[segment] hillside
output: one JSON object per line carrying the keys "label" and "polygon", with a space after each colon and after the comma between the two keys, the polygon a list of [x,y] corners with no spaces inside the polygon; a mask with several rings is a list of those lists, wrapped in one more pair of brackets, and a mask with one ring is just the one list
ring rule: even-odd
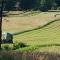
{"label": "hillside", "polygon": [[[2,29],[4,31],[15,33],[15,32],[25,31],[26,30],[32,29],[38,27],[38,26],[43,26],[45,24],[51,21],[51,20],[59,19],[60,16],[59,15],[57,17],[54,17],[55,14],[59,14],[59,12],[49,12],[49,13],[48,12],[38,12],[36,13],[36,12],[26,12],[26,13],[22,13],[22,12],[16,12],[16,14],[20,13],[19,15],[11,15],[11,14],[15,14],[15,12],[9,12],[10,15],[8,15],[8,17],[3,17],[3,21],[2,21]],[[22,14],[21,13],[22,13]]]}
{"label": "hillside", "polygon": [[[60,46],[60,20],[54,22],[40,29],[34,30],[29,32],[25,32],[26,33],[18,34],[18,35],[14,36],[14,42],[18,41],[17,42],[23,42],[23,43],[26,43],[28,45],[32,46],[32,49],[37,51],[46,51],[46,52],[52,52],[53,51],[53,52],[58,52],[60,50],[59,46]],[[24,48],[23,50],[25,50]],[[36,49],[33,49],[36,48]],[[38,46],[39,46],[39,47]],[[29,48],[30,49],[30,48]],[[55,49],[56,49],[56,50]],[[54,50],[55,50],[55,51]]]}
{"label": "hillside", "polygon": [[60,18],[59,20],[60,16],[60,15],[55,17],[54,15],[58,13],[57,12],[53,12],[47,13],[49,12],[42,12],[44,13],[39,13],[35,15],[31,16],[32,15],[20,17],[18,16],[19,17],[14,16],[10,17],[12,16],[8,17],[4,17],[3,19],[7,19],[8,20],[3,20],[2,29],[4,31],[15,33],[19,33],[12,36],[14,36],[13,41],[15,43],[19,42],[17,43],[22,42],[29,46],[26,47],[17,49],[17,50],[22,51],[34,51],[45,52],[49,52],[60,53]]}

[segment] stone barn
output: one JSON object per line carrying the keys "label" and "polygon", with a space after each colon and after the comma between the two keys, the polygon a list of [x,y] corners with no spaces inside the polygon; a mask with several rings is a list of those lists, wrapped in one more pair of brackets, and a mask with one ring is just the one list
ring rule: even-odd
{"label": "stone barn", "polygon": [[13,35],[11,33],[5,32],[3,33],[2,34],[2,43],[13,43]]}

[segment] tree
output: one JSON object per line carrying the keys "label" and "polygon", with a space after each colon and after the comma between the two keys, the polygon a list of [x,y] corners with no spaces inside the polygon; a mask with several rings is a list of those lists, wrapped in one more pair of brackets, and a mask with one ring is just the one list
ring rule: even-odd
{"label": "tree", "polygon": [[24,10],[31,9],[35,7],[36,0],[21,0],[20,2],[20,6],[22,10]]}
{"label": "tree", "polygon": [[5,10],[9,11],[7,10],[13,10],[15,2],[14,0],[5,0]]}
{"label": "tree", "polygon": [[55,0],[55,1],[58,5],[59,7],[60,5],[60,0]]}
{"label": "tree", "polygon": [[1,50],[1,45],[2,41],[1,36],[2,38],[2,14],[3,6],[3,2],[4,1],[0,0],[0,48]]}
{"label": "tree", "polygon": [[47,9],[46,0],[41,0],[40,5],[40,10],[43,11],[47,11]]}
{"label": "tree", "polygon": [[54,1],[55,0],[41,0],[40,5],[41,3],[40,8],[40,10],[45,11],[49,10],[49,8],[50,10],[53,5]]}
{"label": "tree", "polygon": [[40,5],[41,0],[35,0],[35,5],[34,10],[40,10],[40,7],[41,3]]}

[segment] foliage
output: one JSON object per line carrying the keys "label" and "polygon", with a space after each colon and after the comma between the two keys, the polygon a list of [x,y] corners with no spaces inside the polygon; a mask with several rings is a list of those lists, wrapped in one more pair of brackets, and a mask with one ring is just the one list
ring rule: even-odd
{"label": "foliage", "polygon": [[[25,49],[27,50],[34,50],[35,52],[34,48],[35,48],[40,51],[44,51],[43,50],[50,52],[49,51],[57,52],[60,53],[58,52],[60,49],[60,48],[58,48],[59,46],[57,45],[60,45],[59,40],[60,42],[59,38],[60,40],[60,32],[59,34],[60,30],[59,28],[60,28],[59,24],[60,26],[60,20],[56,21],[57,20],[54,21],[49,23],[42,28],[38,28],[34,30],[29,31],[21,34],[16,34],[18,35],[14,36],[14,40],[17,40],[19,43],[21,41],[27,44],[28,45],[35,46],[33,49],[33,47],[30,49],[31,48],[27,48]],[[36,48],[37,45],[41,46],[38,48]],[[58,49],[58,51],[56,50],[54,51],[55,47],[56,48]],[[26,50],[24,49],[21,50],[20,48],[21,51],[24,50]],[[40,47],[41,47],[41,48],[40,49]]]}
{"label": "foliage", "polygon": [[60,10],[60,7],[58,7],[57,10]]}
{"label": "foliage", "polygon": [[4,45],[3,49],[6,50],[11,50],[10,46],[8,45]]}
{"label": "foliage", "polygon": [[29,9],[34,8],[34,6],[36,2],[36,0],[21,0],[20,3],[21,9],[25,10]]}
{"label": "foliage", "polygon": [[[8,10],[9,11],[9,10],[29,10],[29,9],[38,10],[38,9],[42,11],[47,11],[47,10],[50,10],[51,8],[55,6],[55,3],[57,5],[58,8],[60,6],[60,0],[6,0],[6,1],[4,1],[4,7],[3,8],[4,8],[4,10]],[[0,1],[0,2],[2,2]],[[1,3],[0,4],[1,5]]]}
{"label": "foliage", "polygon": [[23,43],[21,42],[18,43],[14,43],[13,46],[14,51],[16,49],[22,48],[27,46]]}

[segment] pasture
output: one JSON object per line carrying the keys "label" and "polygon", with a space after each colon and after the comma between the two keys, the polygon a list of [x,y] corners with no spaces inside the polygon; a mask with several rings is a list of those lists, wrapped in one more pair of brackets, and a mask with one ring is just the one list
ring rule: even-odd
{"label": "pasture", "polygon": [[[33,12],[35,13],[27,12],[26,13],[22,15],[22,14],[17,15],[19,16],[14,15],[16,16],[12,15],[7,16],[9,17],[3,17],[2,27],[2,31],[5,31],[13,33],[14,34],[16,35],[14,35],[13,42],[16,43],[22,42],[29,46],[26,47],[17,49],[15,50],[20,51],[34,51],[45,52],[49,52],[60,53],[60,15],[59,15],[55,17],[55,14],[59,14],[59,12],[36,12],[38,13]],[[18,33],[19,34],[16,34],[14,33]],[[11,11],[10,13],[12,13]]]}
{"label": "pasture", "polygon": [[[2,25],[2,29],[3,31],[12,32],[13,33],[27,30],[35,28],[39,26],[41,26],[53,20],[58,19],[59,19],[60,16],[59,15],[56,17],[54,17],[55,14],[59,14],[59,12],[25,12],[27,13],[20,12],[16,11],[18,12],[14,11],[11,11],[13,12],[9,12],[7,17],[3,17]],[[17,14],[20,13],[19,15],[15,15],[13,14]]]}

